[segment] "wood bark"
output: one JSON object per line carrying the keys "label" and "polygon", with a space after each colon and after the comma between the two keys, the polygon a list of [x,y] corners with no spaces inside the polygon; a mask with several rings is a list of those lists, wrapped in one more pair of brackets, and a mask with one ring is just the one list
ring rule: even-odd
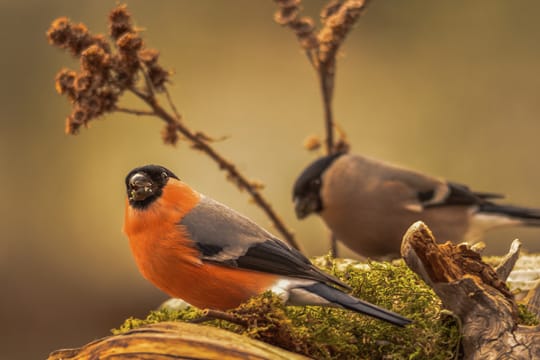
{"label": "wood bark", "polygon": [[429,285],[441,299],[443,306],[451,311],[459,318],[461,323],[463,358],[488,360],[507,359],[540,359],[540,327],[533,327],[518,325],[518,307],[513,295],[504,282],[519,253],[519,242],[513,243],[510,253],[503,259],[503,263],[496,270],[482,261],[480,255],[465,244],[455,245],[451,243],[437,244],[429,228],[423,222],[417,222],[410,227],[403,239],[401,253],[407,265]]}
{"label": "wood bark", "polygon": [[179,322],[164,322],[135,329],[122,334],[103,338],[76,349],[57,350],[49,355],[49,360],[111,359],[185,359],[234,360],[246,359],[253,360],[304,360],[308,358],[284,350],[259,341],[224,330],[208,326]]}

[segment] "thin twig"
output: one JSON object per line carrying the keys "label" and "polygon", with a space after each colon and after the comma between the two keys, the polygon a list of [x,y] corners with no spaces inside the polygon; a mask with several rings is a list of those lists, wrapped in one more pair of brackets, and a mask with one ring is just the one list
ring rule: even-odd
{"label": "thin twig", "polygon": [[321,63],[319,69],[319,76],[323,103],[326,135],[325,145],[326,143],[326,151],[328,155],[332,154],[335,150],[334,141],[334,121],[332,107],[333,92],[334,86],[335,62],[333,61],[326,63]]}
{"label": "thin twig", "polygon": [[143,74],[147,91],[150,96],[155,96],[155,91],[154,86],[152,83],[151,79],[149,78],[148,71],[147,67],[144,68],[140,70]]}
{"label": "thin twig", "polygon": [[330,249],[330,255],[335,258],[336,257],[338,256],[338,244],[337,239],[334,233],[332,232],[330,232],[329,236],[331,248]]}
{"label": "thin twig", "polygon": [[115,106],[114,111],[126,113],[141,116],[154,116],[156,115],[154,111],[143,110],[124,108],[120,107],[116,107]]}
{"label": "thin twig", "polygon": [[248,325],[247,322],[232,314],[225,312],[209,309],[204,309],[201,317],[193,319],[189,322],[196,324],[214,320],[221,320],[236,324],[242,326],[246,327]]}
{"label": "thin twig", "polygon": [[168,92],[168,88],[165,88],[165,91],[164,91],[169,105],[176,117],[178,121],[181,121],[182,118],[176,106],[172,100],[172,98],[169,91]]}
{"label": "thin twig", "polygon": [[275,227],[289,244],[295,248],[300,249],[299,245],[296,241],[293,234],[286,226],[279,216],[275,212],[270,204],[263,196],[257,187],[239,171],[233,163],[223,157],[206,141],[204,137],[188,128],[173,115],[168,112],[161,106],[156,98],[144,93],[133,87],[129,89],[143,101],[148,104],[155,114],[170,126],[174,126],[174,128],[186,138],[193,143],[194,148],[205,153],[217,163],[219,167],[227,172],[230,179],[242,190],[246,190],[251,196],[253,200],[266,214],[271,220]]}

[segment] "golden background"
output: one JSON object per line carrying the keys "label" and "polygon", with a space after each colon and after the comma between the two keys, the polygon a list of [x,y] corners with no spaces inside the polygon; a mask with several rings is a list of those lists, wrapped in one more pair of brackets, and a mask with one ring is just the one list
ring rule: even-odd
{"label": "golden background", "polygon": [[[67,54],[46,44],[45,32],[53,18],[64,15],[87,24],[92,32],[106,32],[106,15],[116,2],[32,1],[1,1],[0,192],[1,237],[0,244],[0,357],[8,359],[44,358],[53,349],[78,346],[105,335],[129,316],[141,316],[167,298],[141,277],[132,259],[126,238],[121,234],[124,202],[124,177],[131,168],[150,162],[165,165],[194,187],[268,226],[268,219],[229,183],[208,158],[181,143],[175,148],[164,146],[159,135],[163,124],[156,118],[114,114],[103,117],[76,137],[64,135],[64,120],[70,111],[68,102],[54,91],[54,75],[63,66],[79,67]],[[339,59],[335,97],[335,114],[356,151],[471,185],[474,189],[509,194],[509,202],[540,207],[538,154],[539,150],[540,29],[538,1],[411,1],[375,1],[348,38]],[[302,222],[296,221],[291,201],[291,186],[298,172],[316,156],[305,151],[301,145],[307,134],[323,134],[321,101],[316,77],[291,32],[272,21],[275,6],[272,1],[137,1],[128,3],[148,45],[162,51],[162,64],[176,71],[170,91],[188,126],[214,136],[231,135],[215,146],[251,178],[266,182],[265,194],[295,233],[310,256],[327,252],[327,234],[320,220],[314,217]],[[487,240],[488,252],[501,254],[515,237],[520,237],[529,251],[540,251],[540,229],[511,229],[492,233]],[[306,1],[306,12],[316,18],[322,1]],[[127,98],[124,105],[138,108],[136,99]]]}

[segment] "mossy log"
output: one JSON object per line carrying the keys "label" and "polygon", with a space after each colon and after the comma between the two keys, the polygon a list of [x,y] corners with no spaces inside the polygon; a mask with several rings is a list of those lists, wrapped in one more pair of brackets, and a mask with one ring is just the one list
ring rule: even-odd
{"label": "mossy log", "polygon": [[242,359],[259,360],[306,360],[306,357],[283,350],[265,343],[213,327],[181,322],[165,322],[157,324],[149,325],[118,335],[106,337],[92,342],[80,348],[59,350],[50,354],[49,360],[110,359],[195,359],[238,360]]}
{"label": "mossy log", "polygon": [[[503,259],[503,263],[495,270],[481,259],[480,255],[464,244],[456,245],[449,243],[437,244],[429,228],[423,222],[417,222],[410,227],[403,239],[401,253],[409,267],[414,271],[429,285],[433,288],[445,307],[453,312],[461,321],[463,359],[540,359],[540,326],[533,327],[518,325],[518,306],[513,295],[504,282],[514,264],[519,252],[519,242],[514,242],[508,255]],[[529,306],[533,303],[536,293],[532,289]]]}

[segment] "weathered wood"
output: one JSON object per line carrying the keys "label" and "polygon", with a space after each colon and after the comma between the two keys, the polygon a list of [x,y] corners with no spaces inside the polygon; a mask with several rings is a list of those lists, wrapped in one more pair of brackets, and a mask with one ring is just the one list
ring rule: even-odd
{"label": "weathered wood", "polygon": [[69,349],[59,350],[51,353],[48,360],[107,359],[181,359],[238,360],[242,359],[257,360],[303,360],[307,358],[250,338],[212,327],[180,322],[165,322],[151,325],[132,330],[121,335],[110,336],[97,340],[77,349]]}
{"label": "weathered wood", "polygon": [[539,318],[540,318],[540,281],[538,281],[535,287],[529,290],[529,291],[526,297],[525,296],[524,302],[528,309]]}
{"label": "weathered wood", "polygon": [[497,266],[495,270],[500,280],[507,281],[508,277],[513,269],[519,257],[521,246],[521,242],[516,238],[512,243],[509,250],[508,254],[503,257],[500,264]]}
{"label": "weathered wood", "polygon": [[[482,261],[480,255],[463,244],[457,245],[450,243],[436,244],[432,233],[424,223],[418,222],[410,227],[403,239],[401,253],[409,267],[434,289],[445,307],[452,311],[462,322],[462,344],[465,359],[540,359],[540,327],[517,326],[517,305],[512,294],[493,268]],[[519,247],[516,243],[511,252],[515,253],[519,252]],[[512,261],[511,254],[506,262]],[[500,273],[506,276],[506,270]]]}

